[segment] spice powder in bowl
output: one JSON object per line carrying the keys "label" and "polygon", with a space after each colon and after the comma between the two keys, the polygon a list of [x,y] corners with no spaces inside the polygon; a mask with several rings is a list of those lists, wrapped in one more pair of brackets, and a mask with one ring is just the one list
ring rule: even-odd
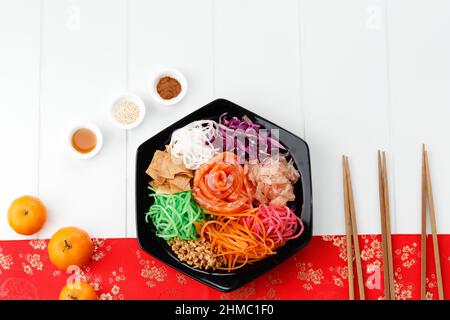
{"label": "spice powder in bowl", "polygon": [[158,105],[168,106],[178,104],[184,97],[188,89],[187,81],[184,75],[179,71],[175,69],[169,69],[156,73],[153,77],[151,84],[151,90],[150,92],[152,97]]}
{"label": "spice powder in bowl", "polygon": [[177,97],[180,93],[182,88],[180,82],[174,78],[173,78],[169,76],[161,77],[157,85],[157,91],[161,98],[168,100]]}

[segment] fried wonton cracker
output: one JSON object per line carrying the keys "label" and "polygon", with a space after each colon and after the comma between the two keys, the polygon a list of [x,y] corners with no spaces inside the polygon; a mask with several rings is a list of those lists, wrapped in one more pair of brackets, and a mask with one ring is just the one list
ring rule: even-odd
{"label": "fried wonton cracker", "polygon": [[173,158],[168,150],[165,151],[157,150],[154,155],[146,173],[154,180],[149,183],[155,190],[161,193],[170,194],[191,190],[190,181],[193,177],[193,172],[185,167],[182,161]]}

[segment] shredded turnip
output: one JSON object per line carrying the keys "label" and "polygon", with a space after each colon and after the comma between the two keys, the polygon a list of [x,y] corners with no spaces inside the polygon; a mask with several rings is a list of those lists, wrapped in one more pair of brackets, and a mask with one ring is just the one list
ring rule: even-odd
{"label": "shredded turnip", "polygon": [[212,143],[217,131],[217,122],[210,120],[198,120],[200,121],[195,121],[173,132],[169,145],[169,149],[172,155],[177,158],[182,159],[185,166],[189,169],[195,170],[203,164],[208,162],[216,153],[215,148]]}

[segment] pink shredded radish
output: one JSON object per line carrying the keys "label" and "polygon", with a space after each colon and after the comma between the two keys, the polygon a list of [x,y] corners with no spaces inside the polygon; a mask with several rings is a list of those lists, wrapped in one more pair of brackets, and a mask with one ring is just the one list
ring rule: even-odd
{"label": "pink shredded radish", "polygon": [[[262,221],[265,229],[266,236],[274,241],[276,247],[283,245],[287,241],[297,238],[304,232],[304,226],[302,221],[293,211],[293,210],[286,206],[266,205],[260,205],[258,209],[254,214],[256,216]],[[260,223],[252,217],[245,217],[240,221],[253,232],[261,236],[263,236],[264,231]]]}

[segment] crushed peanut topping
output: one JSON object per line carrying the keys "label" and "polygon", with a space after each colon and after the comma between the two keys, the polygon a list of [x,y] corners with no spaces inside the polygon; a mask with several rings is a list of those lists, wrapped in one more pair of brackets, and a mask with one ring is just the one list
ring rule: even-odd
{"label": "crushed peanut topping", "polygon": [[198,238],[194,240],[187,241],[176,238],[175,239],[169,240],[168,243],[180,261],[185,262],[189,265],[199,269],[202,269],[206,270],[210,269],[214,270],[219,267],[223,267],[224,265],[223,260],[215,256],[212,252],[210,248],[210,242],[203,238]]}

